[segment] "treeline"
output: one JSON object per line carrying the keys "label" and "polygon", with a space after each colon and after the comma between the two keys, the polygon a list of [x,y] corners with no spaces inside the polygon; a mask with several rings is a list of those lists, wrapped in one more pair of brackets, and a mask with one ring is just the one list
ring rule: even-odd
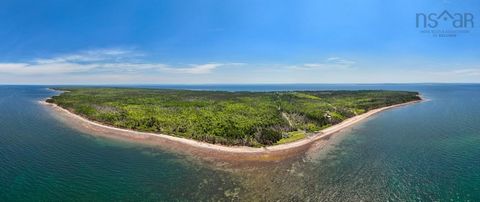
{"label": "treeline", "polygon": [[234,145],[261,146],[274,144],[283,138],[288,138],[288,132],[299,130],[314,132],[342,121],[348,118],[376,108],[402,103],[419,99],[418,93],[401,91],[311,91],[277,92],[244,92],[198,91],[155,89],[118,88],[70,88],[58,90],[69,91],[46,101],[57,104],[73,112],[93,120],[117,127],[147,132],[161,133],[190,138],[207,142]]}

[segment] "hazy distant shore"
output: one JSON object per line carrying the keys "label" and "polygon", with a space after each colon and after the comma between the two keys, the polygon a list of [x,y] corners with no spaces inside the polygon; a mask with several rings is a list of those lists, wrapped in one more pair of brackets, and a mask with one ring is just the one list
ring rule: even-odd
{"label": "hazy distant shore", "polygon": [[373,115],[386,110],[419,102],[423,100],[418,100],[405,103],[374,109],[364,113],[347,119],[340,123],[322,130],[314,135],[308,137],[297,141],[283,144],[258,148],[243,146],[228,146],[208,143],[169,135],[136,131],[109,126],[93,121],[71,112],[55,104],[42,101],[40,103],[50,108],[57,115],[72,126],[78,129],[94,135],[106,136],[107,137],[118,138],[151,145],[157,145],[161,147],[195,155],[202,158],[218,160],[241,162],[249,161],[256,162],[266,162],[279,161],[303,154],[315,143],[331,135],[355,124]]}

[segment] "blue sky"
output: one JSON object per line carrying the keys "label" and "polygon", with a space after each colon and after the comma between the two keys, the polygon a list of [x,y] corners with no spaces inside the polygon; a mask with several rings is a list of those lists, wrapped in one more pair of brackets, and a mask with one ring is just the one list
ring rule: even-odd
{"label": "blue sky", "polygon": [[434,37],[430,34],[420,33],[421,29],[416,28],[416,13],[438,13],[444,10],[454,13],[471,13],[480,19],[480,1],[471,0],[383,1],[379,0],[297,1],[277,1],[229,0],[207,1],[198,0],[128,1],[119,0],[111,1],[42,1],[2,0],[0,6],[0,83],[13,84],[129,84],[133,83],[152,84],[175,83],[393,83],[416,82],[480,82],[480,34],[478,28],[480,21],[474,18],[474,27],[455,37]]}

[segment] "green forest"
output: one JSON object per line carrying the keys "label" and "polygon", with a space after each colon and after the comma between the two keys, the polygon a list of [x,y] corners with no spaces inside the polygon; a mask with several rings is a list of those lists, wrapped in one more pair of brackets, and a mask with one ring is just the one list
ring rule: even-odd
{"label": "green forest", "polygon": [[259,92],[194,91],[188,90],[154,89],[124,88],[113,88],[74,87],[57,89],[65,92],[47,100],[83,117],[112,126],[140,131],[158,133],[194,139],[211,143],[230,145],[241,145],[258,147],[295,141],[346,119],[373,109],[420,99],[417,92],[373,90],[349,91],[293,91]]}

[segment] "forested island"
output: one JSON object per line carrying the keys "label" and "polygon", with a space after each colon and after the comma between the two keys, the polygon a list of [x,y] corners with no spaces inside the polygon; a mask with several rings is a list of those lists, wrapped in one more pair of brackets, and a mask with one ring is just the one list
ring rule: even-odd
{"label": "forested island", "polygon": [[140,131],[178,136],[216,144],[252,146],[257,147],[285,143],[295,141],[354,116],[359,115],[373,109],[420,100],[419,94],[415,92],[374,90],[348,91],[293,91],[259,92],[194,91],[188,90],[154,89],[124,88],[106,88],[80,87],[76,88],[55,88],[64,92],[47,100],[48,103],[52,103],[91,120],[115,127]]}

